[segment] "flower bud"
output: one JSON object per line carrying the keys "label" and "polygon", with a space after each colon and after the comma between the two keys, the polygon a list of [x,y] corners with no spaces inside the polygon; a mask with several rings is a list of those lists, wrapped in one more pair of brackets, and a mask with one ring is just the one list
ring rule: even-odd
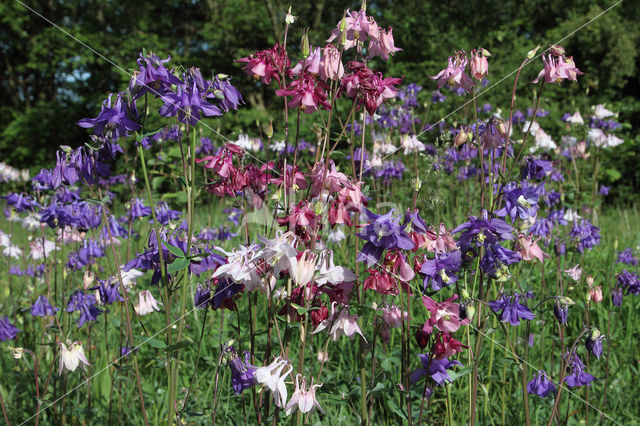
{"label": "flower bud", "polygon": [[558,45],[550,45],[549,50],[550,53],[558,57],[562,57],[565,53],[565,49],[562,47]]}
{"label": "flower bud", "polygon": [[14,359],[21,359],[23,355],[25,350],[23,348],[19,347],[15,348],[16,347],[9,347],[9,349],[11,352]]}
{"label": "flower bud", "polygon": [[536,53],[541,46],[539,45],[536,46],[536,47],[528,52],[527,57],[528,59],[532,59],[535,57]]}
{"label": "flower bud", "polygon": [[273,134],[273,125],[272,120],[270,120],[266,130],[266,134],[268,138],[272,138]]}
{"label": "flower bud", "polygon": [[303,29],[302,40],[302,46],[301,51],[302,49],[303,58],[308,58],[310,54],[310,50],[308,33],[308,29],[304,30]]}
{"label": "flower bud", "polygon": [[457,134],[454,141],[454,145],[456,148],[464,144],[468,139],[468,133],[462,130],[457,133]]}

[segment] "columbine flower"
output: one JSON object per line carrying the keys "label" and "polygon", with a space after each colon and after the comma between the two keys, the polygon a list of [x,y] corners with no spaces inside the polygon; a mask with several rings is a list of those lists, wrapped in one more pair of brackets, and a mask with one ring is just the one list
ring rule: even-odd
{"label": "columbine flower", "polygon": [[595,303],[600,303],[603,299],[602,289],[601,286],[593,286],[588,289],[590,290],[589,291],[587,297],[587,301],[592,301]]}
{"label": "columbine flower", "polygon": [[36,301],[31,308],[31,315],[41,317],[48,316],[53,316],[60,308],[53,307],[45,296],[39,296]]}
{"label": "columbine flower", "polygon": [[230,368],[232,372],[231,383],[234,391],[238,396],[246,389],[256,384],[256,370],[258,369],[249,362],[250,358],[249,352],[245,351],[244,355],[245,361],[243,362],[238,355],[233,346],[230,346],[225,349],[225,356],[227,360],[227,364]]}
{"label": "columbine flower", "polygon": [[422,331],[428,334],[432,333],[434,327],[443,332],[453,332],[457,331],[463,322],[460,319],[460,305],[453,302],[458,298],[455,294],[454,296],[441,303],[436,302],[428,296],[423,296],[422,299],[424,305],[429,312],[430,316],[424,324],[422,328]]}
{"label": "columbine flower", "polygon": [[117,97],[113,107],[111,101],[112,97],[111,93],[103,103],[101,111],[97,117],[93,119],[86,118],[79,120],[76,124],[81,127],[86,128],[93,127],[95,135],[103,135],[114,140],[118,140],[121,136],[125,136],[130,132],[138,130],[142,127],[128,118],[127,115],[130,115],[129,108],[125,102],[126,96],[124,92],[117,93]]}
{"label": "columbine flower", "polygon": [[544,262],[544,257],[550,257],[547,253],[543,252],[542,249],[538,246],[537,242],[541,237],[535,240],[534,241],[531,235],[527,236],[520,234],[518,237],[518,251],[521,255],[523,260],[530,261],[536,258],[541,262]]}
{"label": "columbine flower", "polygon": [[576,264],[575,266],[569,269],[563,271],[567,274],[575,281],[579,281],[581,277],[582,273],[582,269],[579,264]]}
{"label": "columbine flower", "polygon": [[[287,395],[287,391],[285,383],[285,379],[291,372],[293,368],[285,358],[277,357],[272,363],[267,366],[256,368],[254,375],[255,378],[258,383],[267,387],[271,392],[275,402],[278,407],[283,408],[286,406]],[[288,369],[284,369],[288,364]]]}
{"label": "columbine flower", "polygon": [[135,311],[138,315],[143,316],[151,313],[155,311],[159,311],[158,303],[149,290],[144,290],[139,293],[139,303],[134,306]]}
{"label": "columbine flower", "polygon": [[90,365],[86,358],[81,342],[76,341],[70,344],[68,349],[65,343],[59,342],[61,353],[60,352],[59,375],[61,375],[64,368],[70,371],[75,371],[82,361],[83,365],[81,366],[86,370],[86,366]]}
{"label": "columbine flower", "polygon": [[257,266],[251,261],[256,255],[260,246],[255,244],[247,247],[241,246],[232,252],[227,252],[220,248],[216,248],[227,256],[227,264],[219,266],[212,276],[214,278],[224,276],[229,278],[236,282],[244,285],[247,291],[251,291],[263,284],[257,271]]}
{"label": "columbine flower", "polygon": [[448,374],[447,370],[456,365],[462,366],[461,362],[444,358],[440,359],[430,358],[429,353],[418,355],[422,364],[423,368],[418,368],[411,373],[411,383],[416,383],[424,376],[429,375],[440,387],[447,382],[453,382],[453,379]]}
{"label": "columbine flower", "polygon": [[567,325],[568,315],[568,307],[576,303],[572,299],[562,296],[556,298],[554,306],[554,313],[559,323],[563,325]]}
{"label": "columbine flower", "polygon": [[281,74],[283,74],[285,69],[289,67],[290,62],[285,50],[283,47],[276,43],[273,48],[261,51],[244,58],[238,59],[237,62],[242,62],[248,64],[243,68],[247,74],[253,76],[257,79],[261,79],[267,85],[274,79],[279,82]]}
{"label": "columbine flower", "polygon": [[592,353],[595,357],[599,359],[603,352],[602,341],[604,337],[597,328],[594,327],[590,332],[587,337],[585,341],[585,346],[588,351]]}
{"label": "columbine flower", "polygon": [[570,388],[571,387],[590,386],[591,381],[595,380],[595,377],[585,372],[584,373],[585,366],[577,354],[573,354],[573,356],[567,354],[562,357],[566,358],[568,356],[571,358],[567,367],[571,374],[567,376],[564,380]]}
{"label": "columbine flower", "polygon": [[631,248],[626,248],[625,250],[618,252],[617,257],[616,263],[622,263],[633,266],[638,266],[638,258],[634,256],[633,251]]}
{"label": "columbine flower", "polygon": [[291,100],[288,104],[288,108],[296,108],[301,107],[302,111],[307,114],[311,114],[321,107],[326,110],[330,110],[331,106],[327,98],[327,90],[330,88],[323,82],[314,78],[308,71],[301,78],[293,80],[287,88],[275,90],[278,96],[292,96]]}
{"label": "columbine flower", "polygon": [[590,249],[599,244],[601,238],[598,227],[593,226],[588,220],[582,219],[579,224],[577,220],[575,221],[571,230],[570,235],[576,246],[579,253],[583,253],[585,249]]}
{"label": "columbine flower", "polygon": [[[297,409],[306,414],[310,412],[316,407],[320,412],[324,414],[323,410],[316,399],[315,390],[323,385],[321,384],[317,385],[313,383],[313,378],[308,390],[307,389],[307,383],[306,378],[297,373],[295,383],[296,387],[294,393],[285,408],[286,415],[289,415]],[[300,387],[299,378],[302,377],[302,384]]]}
{"label": "columbine flower", "polygon": [[533,394],[537,395],[541,397],[545,397],[552,393],[556,391],[556,385],[548,378],[547,374],[544,370],[540,370],[537,374],[534,375],[532,380],[528,382],[527,387],[527,392]]}
{"label": "columbine flower", "polygon": [[408,311],[402,311],[396,304],[391,306],[384,306],[382,309],[383,312],[382,317],[384,321],[389,327],[394,328],[400,328],[403,321],[407,320],[408,316]]}
{"label": "columbine flower", "polygon": [[511,325],[516,326],[520,324],[520,319],[532,320],[535,316],[528,307],[520,303],[519,302],[521,295],[517,293],[515,293],[508,297],[502,294],[500,298],[494,301],[489,302],[490,308],[496,313],[500,311],[499,319],[503,322],[509,322]]}
{"label": "columbine flower", "polygon": [[12,340],[16,337],[17,333],[22,332],[21,330],[11,324],[7,316],[2,316],[4,317],[0,317],[0,341]]}
{"label": "columbine flower", "polygon": [[291,271],[295,282],[298,286],[303,287],[310,283],[313,278],[315,271],[318,255],[309,250],[305,250],[299,260],[298,260],[294,271]]}
{"label": "columbine flower", "polygon": [[475,49],[471,51],[470,70],[471,76],[477,80],[481,80],[488,75],[488,62],[487,57],[492,56],[485,48],[480,48],[476,53]]}
{"label": "columbine flower", "polygon": [[389,250],[398,249],[413,249],[415,245],[412,240],[399,225],[400,216],[394,216],[394,212],[392,209],[388,214],[378,216],[365,208],[365,213],[371,221],[358,236],[367,241],[357,256],[357,262],[366,261],[368,266],[372,266],[380,260],[385,249]]}
{"label": "columbine flower", "polygon": [[81,327],[86,321],[95,321],[102,312],[98,308],[96,305],[96,299],[94,295],[90,294],[86,294],[81,290],[77,290],[72,295],[66,309],[67,312],[80,311],[80,316],[77,322],[78,327]]}
{"label": "columbine flower", "polygon": [[349,315],[349,311],[347,306],[343,306],[336,316],[335,309],[337,302],[332,302],[331,313],[329,317],[321,322],[315,330],[310,334],[315,334],[326,329],[329,325],[333,325],[329,331],[329,334],[334,342],[341,336],[344,335],[351,338],[356,334],[359,334],[365,341],[367,341],[360,329],[357,323],[357,316],[353,316]]}
{"label": "columbine flower", "polygon": [[528,187],[514,187],[514,185],[508,185],[504,189],[504,202],[505,204],[503,208],[495,212],[497,215],[502,217],[509,216],[514,220],[518,217],[521,219],[525,220],[531,217],[535,217],[538,209],[537,205],[541,186],[536,187],[532,186]]}
{"label": "columbine flower", "polygon": [[457,280],[457,273],[461,269],[459,269],[461,261],[461,252],[458,250],[437,254],[434,259],[426,260],[420,269],[420,273],[424,274],[425,276],[423,284],[425,290],[430,283],[434,291],[440,290],[442,287],[454,284]]}
{"label": "columbine flower", "polygon": [[470,77],[466,73],[465,71],[467,63],[467,59],[466,54],[462,51],[458,51],[456,55],[448,58],[448,66],[437,74],[436,76],[428,76],[432,79],[437,80],[437,88],[439,89],[448,84],[448,85],[451,90],[455,90],[461,88],[468,92],[474,84]]}
{"label": "columbine flower", "polygon": [[542,55],[544,66],[535,80],[533,80],[533,83],[537,83],[543,76],[546,83],[559,83],[566,79],[573,81],[577,81],[577,75],[583,74],[576,67],[572,57],[567,58],[563,57],[557,57],[550,55]]}
{"label": "columbine flower", "polygon": [[616,114],[613,112],[605,108],[603,104],[600,104],[595,107],[594,111],[594,115],[596,118],[601,120],[612,116]]}
{"label": "columbine flower", "polygon": [[354,282],[358,277],[350,270],[341,266],[335,266],[333,259],[333,251],[325,249],[321,252],[316,266],[318,267],[318,275],[315,279],[315,283],[319,286],[321,286],[328,283],[332,285],[336,285],[345,282]]}

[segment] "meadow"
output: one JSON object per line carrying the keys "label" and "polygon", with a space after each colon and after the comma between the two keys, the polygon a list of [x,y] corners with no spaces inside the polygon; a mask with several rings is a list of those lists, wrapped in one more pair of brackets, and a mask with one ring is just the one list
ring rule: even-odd
{"label": "meadow", "polygon": [[[493,70],[491,53],[481,46],[442,57],[442,69],[426,70],[422,82],[376,72],[375,65],[398,54],[391,24],[363,10],[346,10],[322,47],[311,46],[305,33],[295,57],[287,48],[289,30],[297,21],[291,10],[285,17],[283,39],[270,48],[235,59],[237,77],[173,62],[168,53],[142,49],[138,58],[130,58],[131,74],[119,92],[107,94],[92,116],[59,124],[87,129],[86,144],[74,147],[61,144],[53,167],[35,171],[0,164],[4,214],[0,222],[0,377],[0,404],[6,424],[471,424],[638,424],[640,325],[635,321],[640,304],[640,214],[635,197],[610,202],[611,183],[621,179],[604,161],[627,143],[621,130],[629,127],[609,103],[592,104],[588,92],[562,104],[545,95],[590,73],[560,45],[533,46],[508,80],[492,80],[513,70]],[[233,82],[244,73],[272,92],[280,113],[240,134],[223,134],[218,123],[249,106]],[[482,98],[490,90],[508,93],[508,103],[493,106]],[[301,128],[311,129],[316,138],[303,140]]]}

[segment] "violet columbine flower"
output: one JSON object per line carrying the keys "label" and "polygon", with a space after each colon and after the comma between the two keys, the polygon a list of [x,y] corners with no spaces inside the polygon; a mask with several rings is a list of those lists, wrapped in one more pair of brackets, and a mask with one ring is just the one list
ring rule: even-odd
{"label": "violet columbine flower", "polygon": [[602,335],[598,329],[594,327],[589,333],[585,341],[585,346],[588,351],[592,353],[595,357],[599,359],[603,352],[602,340],[604,339],[604,335]]}
{"label": "violet columbine flower", "polygon": [[520,319],[532,320],[535,316],[528,307],[518,302],[523,295],[515,293],[510,296],[503,295],[502,293],[500,298],[494,301],[489,302],[489,305],[492,310],[497,313],[500,311],[499,318],[501,322],[509,322],[511,325],[516,326],[520,324]]}
{"label": "violet columbine flower", "polygon": [[32,196],[21,193],[11,193],[7,196],[1,197],[7,200],[7,206],[12,207],[16,212],[21,213],[29,211],[33,211],[37,204]]}
{"label": "violet columbine flower", "polygon": [[513,227],[502,220],[495,218],[489,219],[487,211],[483,211],[483,216],[480,218],[474,216],[470,216],[468,221],[460,225],[450,232],[454,234],[461,233],[457,242],[459,247],[464,251],[466,251],[473,246],[492,245],[504,240],[514,240],[512,233]]}
{"label": "violet columbine flower", "polygon": [[506,267],[507,266],[521,261],[522,257],[520,253],[511,250],[504,247],[500,244],[485,245],[485,253],[481,260],[481,267],[483,272],[494,277],[498,276],[500,271],[507,273],[508,271]]}
{"label": "violet columbine flower", "polygon": [[232,387],[237,396],[241,394],[244,390],[253,386],[257,383],[255,376],[256,367],[250,363],[250,353],[246,351],[244,353],[245,362],[241,360],[233,346],[230,346],[225,349],[225,353],[224,355],[227,361],[227,365],[230,367],[232,374],[231,381]]}
{"label": "violet columbine flower", "polygon": [[585,366],[577,354],[573,354],[573,356],[567,354],[563,356],[565,359],[568,355],[570,359],[567,369],[572,372],[564,380],[570,388],[571,387],[590,386],[591,381],[595,380],[595,377],[585,372],[584,373]]}
{"label": "violet columbine flower", "polygon": [[537,395],[541,397],[545,397],[552,393],[556,392],[556,386],[553,381],[549,378],[544,370],[540,370],[537,374],[538,375],[534,374],[533,379],[527,383],[527,391],[528,393]]}
{"label": "violet columbine flower", "polygon": [[112,107],[112,93],[103,103],[101,111],[97,117],[93,119],[85,118],[78,121],[77,125],[84,128],[89,128],[93,127],[94,134],[99,135],[103,135],[114,140],[116,140],[123,136],[127,136],[128,132],[139,130],[142,126],[129,119],[130,112],[126,100],[126,96],[124,92],[119,92],[115,102]]}
{"label": "violet columbine flower", "polygon": [[626,288],[627,295],[628,294],[640,295],[640,277],[636,274],[628,271],[625,269],[616,275],[617,281],[619,286]]}
{"label": "violet columbine flower", "polygon": [[66,311],[69,312],[80,311],[80,316],[77,322],[79,329],[86,321],[95,321],[102,312],[98,308],[96,305],[96,299],[94,295],[90,294],[86,294],[81,290],[77,290],[72,295],[67,306]]}
{"label": "violet columbine flower", "polygon": [[0,319],[0,341],[12,340],[16,337],[17,333],[22,332],[22,331],[11,324],[7,316],[2,316]]}
{"label": "violet columbine flower", "polygon": [[575,303],[571,298],[560,296],[555,299],[554,309],[553,307],[554,314],[561,325],[567,325],[568,319],[568,311],[569,307]]}
{"label": "violet columbine flower", "polygon": [[38,297],[36,301],[31,308],[31,315],[41,317],[49,316],[53,316],[60,309],[52,306],[45,295]]}
{"label": "violet columbine flower", "polygon": [[129,83],[129,91],[134,99],[140,99],[145,93],[150,92],[155,96],[159,96],[164,93],[170,91],[173,85],[178,86],[182,84],[181,80],[170,72],[164,65],[170,61],[170,56],[163,60],[152,52],[145,56],[140,52],[140,57],[137,61],[139,67],[139,71],[135,71]]}
{"label": "violet columbine flower", "polygon": [[211,297],[210,305],[213,309],[226,308],[231,310],[235,310],[235,303],[233,300],[233,296],[243,291],[244,287],[243,285],[230,279],[223,278],[218,280],[216,288]]}
{"label": "violet columbine flower", "polygon": [[509,216],[513,221],[518,217],[523,220],[536,216],[538,208],[537,204],[539,196],[537,190],[542,186],[525,188],[515,187],[511,184],[508,184],[504,189],[504,207],[501,209],[496,211],[495,214],[502,217]]}
{"label": "violet columbine flower", "polygon": [[623,297],[623,292],[621,287],[617,286],[611,290],[611,296],[612,304],[615,306],[621,306]]}
{"label": "violet columbine flower", "polygon": [[633,255],[633,250],[630,248],[626,248],[625,250],[618,252],[617,257],[616,263],[621,263],[633,266],[638,266],[638,258]]}
{"label": "violet columbine flower", "polygon": [[449,375],[447,370],[456,365],[461,366],[463,365],[459,362],[454,360],[450,360],[446,358],[439,359],[431,358],[428,352],[425,354],[419,354],[418,356],[423,367],[415,370],[411,373],[411,384],[418,382],[423,376],[430,376],[437,385],[441,386],[448,382],[450,383],[454,381]]}
{"label": "violet columbine flower", "polygon": [[[112,284],[105,280],[98,280],[100,284],[96,287],[90,288],[90,290],[95,290],[96,292],[97,300],[100,305],[111,304],[118,301],[123,302],[124,300],[119,292],[119,281]],[[125,280],[127,273],[122,272],[123,285],[127,288],[127,283]]]}
{"label": "violet columbine flower", "polygon": [[585,249],[590,249],[599,244],[601,238],[598,227],[593,226],[588,220],[582,219],[579,223],[575,220],[570,235],[576,246],[579,253],[583,253]]}
{"label": "violet columbine flower", "polygon": [[145,206],[143,200],[139,198],[136,198],[132,200],[131,199],[129,213],[132,219],[136,219],[141,217],[150,216],[151,214],[151,207]]}
{"label": "violet columbine flower", "polygon": [[525,159],[525,163],[521,171],[521,179],[529,179],[542,180],[551,174],[554,170],[552,163],[553,162],[530,156]]}
{"label": "violet columbine flower", "polygon": [[409,250],[413,249],[415,245],[411,237],[407,235],[399,224],[401,216],[394,216],[394,209],[390,210],[386,215],[377,215],[365,208],[364,212],[371,221],[358,236],[367,241],[361,250],[358,254],[356,261],[366,261],[369,267],[377,263],[382,256],[384,250],[396,250],[400,249]]}
{"label": "violet columbine flower", "polygon": [[420,269],[420,273],[425,275],[423,285],[424,291],[430,283],[434,291],[440,290],[442,287],[454,284],[457,280],[457,273],[461,269],[459,269],[461,261],[461,253],[459,249],[454,251],[436,254],[435,259],[430,259],[425,261]]}

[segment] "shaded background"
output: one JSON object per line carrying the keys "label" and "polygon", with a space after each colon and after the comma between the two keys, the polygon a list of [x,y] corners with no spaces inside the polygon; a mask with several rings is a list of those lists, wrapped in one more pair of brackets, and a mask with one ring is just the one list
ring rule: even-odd
{"label": "shaded background", "polygon": [[[214,73],[230,74],[248,106],[210,124],[232,139],[240,132],[258,134],[257,121],[263,123],[273,118],[277,131],[282,102],[274,98],[273,87],[266,87],[245,75],[233,60],[273,45],[282,35],[284,19],[289,3],[273,0],[251,1],[172,1],[32,0],[25,3],[130,73],[143,46],[162,57],[172,56],[171,64],[200,67],[206,77]],[[0,149],[2,160],[16,167],[29,167],[33,172],[52,165],[56,149],[61,145],[77,146],[87,141],[87,131],[73,124],[82,117],[95,117],[108,93],[125,89],[130,77],[13,0],[0,3],[0,54],[2,61],[0,88]],[[494,82],[518,67],[527,52],[538,44],[545,46],[563,38],[617,2],[597,1],[439,1],[370,1],[367,10],[382,27],[392,26],[397,46],[404,49],[388,62],[377,60],[371,66],[392,76],[405,76],[405,83],[415,82],[425,87],[427,96],[436,86],[426,75],[434,75],[446,65],[446,58],[456,50],[483,47],[491,51],[489,79]],[[576,83],[546,89],[543,108],[551,111],[549,126],[560,129],[559,116],[580,108],[585,116],[587,106],[605,102],[612,111],[619,111],[623,128],[616,134],[627,141],[607,154],[604,164],[605,182],[614,186],[614,194],[622,201],[635,200],[640,186],[640,169],[637,165],[640,141],[636,128],[640,121],[638,35],[640,12],[636,4],[626,0],[562,43],[584,74]],[[361,2],[320,0],[313,2],[290,2],[298,19],[290,31],[289,55],[298,59],[301,28],[309,27],[312,46],[321,46],[342,16],[345,8],[358,9]],[[509,78],[478,100],[508,110],[514,76]],[[524,110],[529,104],[530,94],[523,89],[542,67],[540,60],[525,69],[519,87],[519,107]],[[448,93],[450,100],[443,113],[454,109],[465,100]],[[305,126],[302,136],[311,134]]]}

